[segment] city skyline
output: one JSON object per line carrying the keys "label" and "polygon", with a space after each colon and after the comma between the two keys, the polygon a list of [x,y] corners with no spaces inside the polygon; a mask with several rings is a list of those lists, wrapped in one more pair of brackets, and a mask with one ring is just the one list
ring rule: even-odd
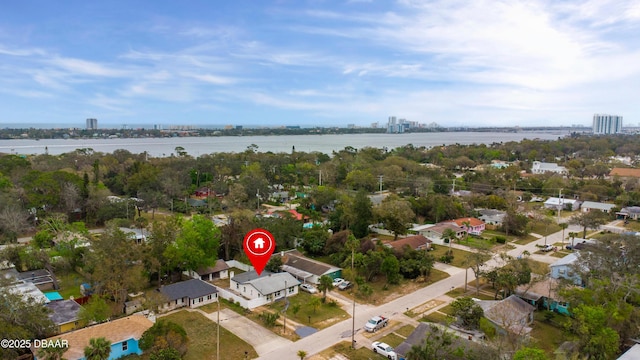
{"label": "city skyline", "polygon": [[97,118],[101,128],[124,124],[286,126],[368,126],[375,121],[383,125],[390,115],[424,124],[436,123],[448,126],[590,126],[595,113],[620,114],[628,125],[640,122],[640,110],[634,96],[640,89],[640,4],[632,1],[577,1],[485,2],[348,0],[344,1],[274,1],[254,3],[191,1],[182,4],[168,1],[88,3],[77,1],[6,4],[0,15],[0,127],[15,127],[25,123],[82,125],[87,118]]}

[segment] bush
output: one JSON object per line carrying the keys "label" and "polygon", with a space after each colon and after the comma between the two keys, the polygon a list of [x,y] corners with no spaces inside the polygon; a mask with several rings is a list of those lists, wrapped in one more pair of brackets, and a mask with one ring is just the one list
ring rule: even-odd
{"label": "bush", "polygon": [[492,239],[497,243],[501,244],[505,244],[506,242],[506,238],[503,236],[496,236]]}
{"label": "bush", "polygon": [[452,254],[448,254],[440,257],[440,262],[448,264],[452,262],[454,258],[454,255]]}
{"label": "bush", "polygon": [[267,327],[274,327],[276,324],[277,319],[279,318],[279,314],[277,313],[273,313],[266,311],[259,315],[259,317]]}

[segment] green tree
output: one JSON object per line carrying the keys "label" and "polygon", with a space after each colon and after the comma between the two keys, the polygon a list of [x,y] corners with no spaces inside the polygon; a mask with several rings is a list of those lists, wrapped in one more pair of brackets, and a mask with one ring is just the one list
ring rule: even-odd
{"label": "green tree", "polygon": [[312,255],[321,255],[328,239],[329,239],[330,235],[327,230],[322,227],[318,226],[314,226],[312,229],[306,230],[302,233],[303,241],[302,246],[306,252]]}
{"label": "green tree", "polygon": [[180,360],[183,358],[182,357],[178,350],[177,350],[173,348],[165,348],[152,352],[149,356],[149,360]]}
{"label": "green tree", "polygon": [[613,359],[617,353],[620,339],[618,333],[607,325],[607,319],[611,316],[600,306],[578,305],[577,307],[573,308],[572,313],[574,320],[571,327],[572,331],[577,335],[581,354],[588,356],[589,358],[600,359]]}
{"label": "green tree", "polygon": [[300,357],[300,360],[305,360],[303,359],[307,356],[307,352],[303,350],[300,350],[297,352],[297,356]]}
{"label": "green tree", "polygon": [[464,262],[464,265],[470,267],[472,270],[476,279],[476,294],[479,294],[479,279],[482,274],[482,268],[491,257],[491,252],[488,246],[479,246],[476,252],[470,252]]}
{"label": "green tree", "polygon": [[[150,351],[154,353],[159,353],[164,350],[169,349],[175,350],[180,357],[187,353],[188,338],[187,334],[183,327],[176,323],[164,319],[160,319],[150,328],[145,331],[140,339],[139,345],[142,350],[146,351]],[[164,359],[160,357],[157,359]]]}
{"label": "green tree", "polygon": [[517,351],[514,355],[513,360],[549,360],[544,350],[536,348],[524,347]]}
{"label": "green tree", "polygon": [[214,264],[218,258],[217,253],[219,247],[220,233],[219,229],[215,226],[211,220],[200,215],[194,215],[191,219],[182,221],[181,228],[175,243],[168,247],[165,255],[170,259],[178,266],[190,271],[194,271],[205,266],[210,266]]}
{"label": "green tree", "polygon": [[484,315],[483,309],[470,297],[463,297],[457,299],[450,304],[453,309],[453,316],[457,317],[460,321],[463,327],[469,329],[477,329],[479,325],[480,320]]}
{"label": "green tree", "polygon": [[359,191],[353,200],[353,204],[347,211],[350,226],[349,227],[357,238],[365,237],[369,232],[369,226],[373,219],[373,214],[371,202],[367,196],[365,191]]}
{"label": "green tree", "polygon": [[321,299],[317,297],[314,297],[308,302],[309,308],[310,306],[313,310],[314,314],[319,310],[322,305],[322,301]]}
{"label": "green tree", "polygon": [[100,323],[108,320],[111,315],[111,309],[108,303],[100,296],[92,296],[90,301],[81,308],[79,314],[79,318],[84,324],[88,324],[92,322]]}
{"label": "green tree", "polygon": [[322,275],[319,280],[318,289],[323,292],[323,298],[326,299],[327,291],[333,288],[333,280],[330,276],[326,275]]}
{"label": "green tree", "polygon": [[111,352],[111,342],[103,337],[98,338],[90,338],[89,345],[84,348],[84,355],[87,360],[107,360]]}
{"label": "green tree", "polygon": [[37,351],[38,359],[45,360],[64,360],[63,355],[69,348],[65,346],[55,347],[51,346],[53,347],[39,348]]}
{"label": "green tree", "polygon": [[271,257],[265,267],[265,270],[275,273],[282,272],[281,268],[283,264],[282,257],[277,255]]}
{"label": "green tree", "polygon": [[455,238],[456,239],[457,238],[457,234],[456,233],[453,229],[448,228],[444,230],[441,237],[444,241],[444,242],[449,244],[449,248],[451,248],[451,245]]}
{"label": "green tree", "polygon": [[386,276],[388,283],[393,284],[398,284],[400,280],[401,275],[400,274],[400,264],[397,258],[393,255],[389,253],[384,259],[381,265],[381,270]]}
{"label": "green tree", "polygon": [[398,235],[403,235],[407,233],[407,225],[416,217],[409,202],[405,200],[402,200],[395,196],[389,196],[384,200],[380,206],[376,207],[374,212],[378,220],[384,224],[385,228],[394,233],[394,239],[397,239]]}
{"label": "green tree", "polygon": [[580,225],[583,229],[583,238],[586,238],[586,233],[587,229],[591,229],[596,230],[602,225],[606,224],[607,220],[607,216],[605,213],[598,211],[591,211],[587,212],[581,212],[573,216],[569,219],[569,223],[575,225]]}

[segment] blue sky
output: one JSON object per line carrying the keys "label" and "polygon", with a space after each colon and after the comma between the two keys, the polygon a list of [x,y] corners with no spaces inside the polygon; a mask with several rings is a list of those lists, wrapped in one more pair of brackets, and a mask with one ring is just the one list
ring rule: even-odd
{"label": "blue sky", "polygon": [[381,1],[372,0],[190,1],[27,1],[5,2],[0,7],[0,127],[32,123],[84,125],[86,117],[97,117],[100,127],[123,124],[280,126],[285,125],[316,126],[384,124],[390,115],[424,123],[435,122],[444,126],[483,126],[590,125],[594,112],[624,115],[625,126],[640,124],[640,2],[619,0],[558,1],[554,0],[421,1],[415,0]]}

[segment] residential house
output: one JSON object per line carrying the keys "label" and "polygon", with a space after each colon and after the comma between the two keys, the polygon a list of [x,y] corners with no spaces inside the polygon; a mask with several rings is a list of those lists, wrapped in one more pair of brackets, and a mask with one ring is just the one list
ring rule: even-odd
{"label": "residential house", "polygon": [[22,272],[17,272],[17,279],[26,282],[34,284],[37,288],[43,291],[55,289],[53,278],[53,276],[48,270],[44,269],[39,269],[35,270]]}
{"label": "residential house", "polygon": [[563,210],[567,210],[574,211],[580,209],[581,202],[577,200],[573,199],[569,199],[554,197],[549,197],[544,203],[544,207],[548,209],[558,210],[562,211]]}
{"label": "residential house", "polygon": [[195,279],[197,277],[204,281],[212,281],[215,279],[227,279],[229,275],[228,273],[229,267],[225,261],[221,259],[218,259],[214,266],[205,267],[201,268],[196,271],[197,275],[193,275]]}
{"label": "residential house", "polygon": [[289,273],[296,278],[304,283],[319,284],[320,280],[319,280],[324,274],[334,279],[342,276],[342,269],[304,256],[298,250],[290,250],[273,256],[281,256],[283,264],[282,270]]}
{"label": "residential house", "polygon": [[182,307],[196,308],[211,303],[216,302],[218,299],[217,291],[216,287],[206,282],[199,279],[192,279],[164,286],[162,286],[158,291],[166,297],[166,302],[160,306],[160,311],[167,311]]}
{"label": "residential house", "polygon": [[589,212],[593,210],[597,210],[601,211],[605,213],[610,213],[611,210],[617,206],[614,204],[595,202],[588,201],[584,201],[581,205],[581,211],[584,212]]}
{"label": "residential house", "polygon": [[443,222],[427,228],[418,231],[418,234],[422,235],[429,239],[435,244],[445,244],[444,240],[442,237],[446,229],[450,229],[454,231],[456,235],[456,238],[460,238],[464,236],[466,232],[464,229],[458,226],[454,223],[449,223]]}
{"label": "residential house", "polygon": [[476,218],[466,217],[464,218],[460,218],[444,222],[447,223],[453,223],[460,227],[465,231],[470,234],[476,235],[480,235],[485,229],[485,223],[481,220]]}
{"label": "residential house", "polygon": [[[435,336],[439,336],[444,331],[448,331],[454,335],[452,338],[452,343],[449,349],[464,349],[476,353],[481,353],[482,348],[486,346],[481,343],[473,341],[467,337],[466,338],[460,337],[458,333],[441,326],[428,323],[421,322],[407,338],[399,345],[394,349],[397,355],[399,360],[406,360],[406,354],[410,351],[413,346],[421,346],[427,338],[432,338]],[[448,350],[446,349],[440,349],[440,354],[433,354],[442,356],[446,354],[443,352]]]}
{"label": "residential house", "polygon": [[636,343],[624,353],[619,357],[618,356],[617,360],[633,360],[640,359],[640,344]]}
{"label": "residential house", "polygon": [[74,330],[80,327],[79,318],[79,314],[81,307],[78,303],[73,300],[61,300],[57,301],[52,301],[45,305],[49,309],[51,310],[49,317],[57,327],[57,333],[63,333]]}
{"label": "residential house", "polygon": [[250,300],[255,299],[260,299],[264,305],[286,296],[293,296],[297,294],[300,282],[288,272],[276,273],[272,273],[268,271],[263,271],[259,276],[254,270],[233,276],[230,280],[230,289],[245,298]]}
{"label": "residential house", "polygon": [[640,219],[640,206],[630,206],[632,207],[627,207],[623,208],[618,212],[616,214],[618,218],[636,220]]}
{"label": "residential house", "polygon": [[146,242],[146,237],[145,233],[143,229],[121,227],[118,229],[127,235],[129,239],[133,240],[136,244],[140,245]]}
{"label": "residential house", "polygon": [[570,315],[569,309],[569,304],[561,298],[557,291],[559,288],[559,280],[554,278],[546,277],[543,279],[538,279],[529,284],[521,285],[515,289],[515,294],[525,301],[541,310],[551,310],[566,315]]}
{"label": "residential house", "polygon": [[507,332],[521,336],[528,336],[533,328],[530,327],[534,319],[533,314],[535,310],[534,306],[526,302],[515,295],[512,295],[507,298],[499,301],[493,300],[482,300],[476,302],[483,308],[485,319],[486,317],[498,331],[504,334]]}
{"label": "residential house", "polygon": [[207,187],[201,187],[195,191],[194,195],[199,198],[207,197],[211,196],[215,196],[215,192],[211,189]]}
{"label": "residential house", "polygon": [[575,271],[575,267],[578,260],[578,256],[576,253],[572,253],[567,255],[553,263],[549,265],[551,272],[551,278],[558,279],[566,279],[572,282],[573,284],[581,286],[583,283],[581,277]]}
{"label": "residential house", "polygon": [[[24,300],[30,303],[34,302],[38,302],[42,304],[50,303],[50,301],[44,293],[33,283],[19,280],[12,274],[6,274],[5,272],[4,276],[7,282],[5,286],[8,291],[14,294],[21,295]],[[15,270],[11,268],[10,272],[15,272]]]}
{"label": "residential house", "polygon": [[640,169],[634,168],[618,168],[616,167],[611,170],[609,174],[610,177],[617,177],[629,179],[640,179]]}
{"label": "residential house", "polygon": [[558,174],[563,175],[567,175],[567,170],[564,166],[560,166],[555,163],[549,163],[537,161],[534,161],[532,165],[531,172],[534,174],[543,174],[549,172]]}
{"label": "residential house", "polygon": [[[152,326],[153,322],[144,316],[140,315],[134,315],[91,326],[62,334],[46,339],[47,342],[60,340],[65,341],[69,345],[66,352],[63,355],[66,360],[85,360],[84,353],[85,347],[89,346],[91,339],[103,337],[111,343],[111,350],[108,360],[114,360],[127,355],[134,354],[142,354],[138,342],[144,332]],[[37,349],[32,349],[38,360],[38,353]]]}
{"label": "residential house", "polygon": [[394,241],[389,241],[384,243],[384,246],[391,248],[398,252],[403,252],[406,246],[413,250],[429,250],[431,243],[433,242],[422,235],[414,235],[403,238],[398,239]]}
{"label": "residential house", "polygon": [[481,209],[477,211],[480,214],[479,219],[488,225],[501,226],[506,215],[506,212],[504,211],[493,209]]}

